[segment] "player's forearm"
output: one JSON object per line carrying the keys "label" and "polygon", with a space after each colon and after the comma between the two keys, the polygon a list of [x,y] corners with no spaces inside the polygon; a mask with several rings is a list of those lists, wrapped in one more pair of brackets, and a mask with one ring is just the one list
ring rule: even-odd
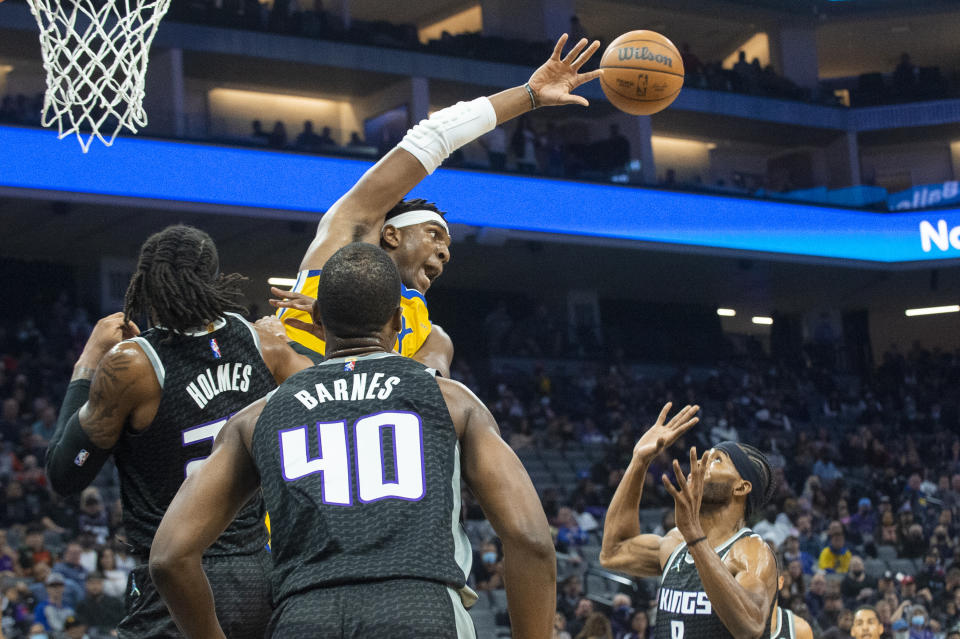
{"label": "player's forearm", "polygon": [[534,105],[530,95],[524,85],[514,87],[488,97],[493,108],[496,114],[498,125],[506,122],[532,110]]}
{"label": "player's forearm", "polygon": [[605,517],[602,544],[602,555],[612,553],[619,544],[640,534],[639,517],[638,512],[644,484],[650,461],[634,457],[628,466],[622,479],[615,492]]}
{"label": "player's forearm", "polygon": [[704,540],[687,549],[693,559],[713,610],[733,636],[738,639],[755,639],[762,634],[767,624],[770,602],[765,605],[759,604],[756,597],[739,583],[716,552]]}
{"label": "player's forearm", "polygon": [[553,620],[556,604],[556,556],[548,530],[544,533],[522,540],[504,540],[504,583],[506,591],[513,635],[516,639],[550,639],[552,635]]}
{"label": "player's forearm", "polygon": [[149,566],[152,579],[178,627],[187,639],[225,639],[225,635],[220,627],[216,617],[213,594],[203,569],[200,554],[177,555],[174,550],[167,548],[158,553],[156,544],[151,553]]}

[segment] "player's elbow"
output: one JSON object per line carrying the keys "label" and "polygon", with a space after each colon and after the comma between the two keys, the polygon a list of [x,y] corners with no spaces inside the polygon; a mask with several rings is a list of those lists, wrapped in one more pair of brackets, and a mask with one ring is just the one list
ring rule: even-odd
{"label": "player's elbow", "polygon": [[148,566],[151,577],[156,584],[161,587],[183,572],[183,567],[190,561],[190,555],[172,536],[164,533],[163,524],[155,536],[150,553]]}
{"label": "player's elbow", "polygon": [[548,528],[536,526],[532,526],[514,530],[501,536],[505,555],[513,551],[529,560],[547,563],[555,566],[556,554]]}

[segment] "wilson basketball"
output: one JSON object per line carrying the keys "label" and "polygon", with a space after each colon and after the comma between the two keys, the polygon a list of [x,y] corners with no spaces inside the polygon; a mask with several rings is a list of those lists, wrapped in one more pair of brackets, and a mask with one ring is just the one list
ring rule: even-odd
{"label": "wilson basketball", "polygon": [[646,30],[637,30],[623,34],[610,43],[602,56],[600,68],[604,70],[601,80],[602,89],[612,104],[624,112],[635,115],[651,115],[664,109],[674,101],[682,88],[684,79],[684,69],[680,53],[669,39],[658,33]]}

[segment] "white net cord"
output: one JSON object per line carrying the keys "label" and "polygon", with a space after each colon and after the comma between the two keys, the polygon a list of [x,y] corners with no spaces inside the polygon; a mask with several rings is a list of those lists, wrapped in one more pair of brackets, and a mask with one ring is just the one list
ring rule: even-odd
{"label": "white net cord", "polygon": [[171,0],[27,0],[40,29],[40,40],[47,83],[41,124],[46,127],[57,126],[60,139],[75,133],[85,154],[95,137],[108,147],[124,127],[133,133],[147,124],[147,115],[143,108],[144,91],[149,49],[160,21],[169,7]]}

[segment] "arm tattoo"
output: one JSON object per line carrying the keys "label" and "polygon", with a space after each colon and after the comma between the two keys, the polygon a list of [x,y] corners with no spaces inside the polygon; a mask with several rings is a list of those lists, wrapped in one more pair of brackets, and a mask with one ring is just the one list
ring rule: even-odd
{"label": "arm tattoo", "polygon": [[120,415],[122,399],[135,383],[135,379],[130,375],[131,363],[131,355],[123,353],[117,353],[104,359],[93,378],[87,407],[88,411],[83,421],[83,428],[92,441],[99,446],[106,448],[112,447],[128,415]]}

